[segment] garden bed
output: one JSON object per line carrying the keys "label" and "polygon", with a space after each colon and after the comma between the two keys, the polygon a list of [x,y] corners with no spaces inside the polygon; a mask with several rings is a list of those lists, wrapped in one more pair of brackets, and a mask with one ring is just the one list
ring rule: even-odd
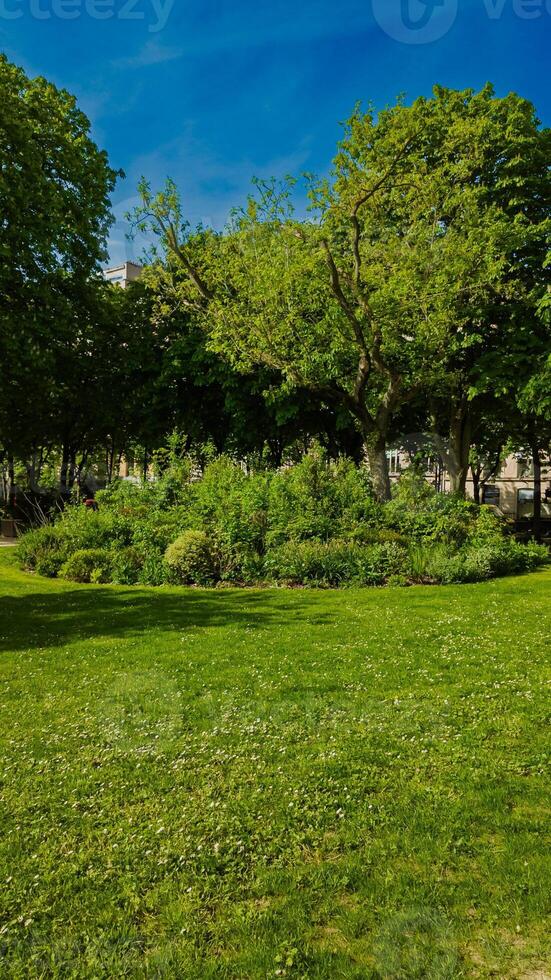
{"label": "garden bed", "polygon": [[226,583],[251,586],[266,584],[325,587],[369,586],[473,582],[534,569],[548,560],[549,550],[532,542],[517,543],[491,509],[435,491],[414,472],[404,475],[389,503],[376,503],[365,470],[345,461],[331,465],[315,452],[294,467],[281,472],[263,471],[248,476],[230,459],[221,458],[210,464],[199,482],[169,473],[155,484],[138,486],[119,483],[97,495],[98,511],[90,511],[78,505],[69,506],[55,523],[25,535],[18,550],[24,567],[44,575],[82,583],[215,585]]}

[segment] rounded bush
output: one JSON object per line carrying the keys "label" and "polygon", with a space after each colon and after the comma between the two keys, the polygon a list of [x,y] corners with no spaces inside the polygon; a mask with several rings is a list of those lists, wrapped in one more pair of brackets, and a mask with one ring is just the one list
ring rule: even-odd
{"label": "rounded bush", "polygon": [[38,571],[38,565],[55,555],[61,564],[66,556],[63,540],[55,526],[46,526],[26,532],[17,544],[17,552],[19,560],[24,568]]}
{"label": "rounded bush", "polygon": [[184,532],[173,542],[168,547],[165,553],[165,560],[170,570],[172,580],[178,583],[188,585],[192,584],[203,585],[211,584],[219,578],[217,558],[215,550],[207,534],[201,531],[188,530]]}
{"label": "rounded bush", "polygon": [[113,557],[112,553],[106,549],[98,548],[76,550],[62,566],[60,571],[61,577],[70,581],[82,583],[105,583],[110,581],[112,571]]}
{"label": "rounded bush", "polygon": [[45,577],[54,578],[58,576],[64,563],[64,559],[62,555],[56,552],[50,552],[38,557],[35,566],[36,573]]}

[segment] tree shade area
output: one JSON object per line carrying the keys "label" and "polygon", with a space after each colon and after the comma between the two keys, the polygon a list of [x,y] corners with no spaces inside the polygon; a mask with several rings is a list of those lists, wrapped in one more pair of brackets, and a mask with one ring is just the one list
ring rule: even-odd
{"label": "tree shade area", "polygon": [[16,569],[6,550],[0,555],[2,676],[5,681],[1,726],[5,803],[0,847],[3,965],[8,976],[58,976],[283,977],[544,977],[549,953],[545,916],[549,867],[542,843],[547,751],[545,673],[550,622],[549,571],[477,585],[352,592],[234,591],[182,590],[87,586],[30,577]]}

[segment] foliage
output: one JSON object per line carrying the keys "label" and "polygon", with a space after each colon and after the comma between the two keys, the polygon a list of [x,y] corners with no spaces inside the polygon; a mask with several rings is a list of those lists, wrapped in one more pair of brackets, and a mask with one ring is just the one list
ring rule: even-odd
{"label": "foliage", "polygon": [[64,556],[58,551],[51,551],[35,557],[35,570],[40,575],[51,578],[55,578],[60,574],[64,564]]}
{"label": "foliage", "polygon": [[74,551],[62,566],[60,572],[61,577],[70,581],[82,583],[104,583],[110,581],[112,570],[112,552],[105,548],[88,548]]}
{"label": "foliage", "polygon": [[297,465],[278,475],[271,481],[268,498],[268,518],[266,541],[268,548],[288,540],[305,540],[311,538],[323,540],[351,535],[360,526],[364,529],[376,526],[380,517],[380,506],[374,501],[368,473],[365,467],[356,467],[348,459],[329,466],[320,453],[316,451],[309,454]]}
{"label": "foliage", "polygon": [[[76,348],[81,349],[82,332],[90,338],[87,321],[94,320],[103,286],[98,276],[99,264],[106,256],[106,238],[112,219],[109,196],[114,187],[117,174],[109,165],[106,154],[91,141],[89,121],[77,106],[75,98],[42,78],[31,79],[2,54],[0,58],[0,214],[0,360],[2,364],[2,387],[0,393],[0,447],[11,453],[24,452],[51,442],[61,391],[72,385],[72,401],[78,380],[68,354]],[[82,360],[82,370],[90,366]]]}
{"label": "foliage", "polygon": [[205,532],[189,530],[182,534],[168,546],[165,555],[165,560],[171,572],[172,580],[178,584],[187,585],[191,584],[206,585],[212,584],[217,578],[218,565],[216,553],[211,541]]}
{"label": "foliage", "polygon": [[420,98],[408,107],[403,101],[380,112],[355,110],[339,145],[330,179],[308,183],[312,217],[298,222],[292,210],[293,181],[255,181],[255,192],[224,235],[189,227],[177,189],[171,180],[156,196],[146,181],[140,185],[141,203],[134,215],[135,226],[156,236],[156,256],[166,275],[160,305],[176,294],[208,332],[211,348],[245,371],[259,365],[282,372],[288,389],[304,386],[345,409],[364,438],[376,497],[386,500],[391,494],[384,446],[402,408],[420,397],[437,420],[439,400],[450,405],[448,467],[458,490],[463,492],[470,446],[469,427],[463,425],[468,402],[506,370],[514,337],[528,328],[527,310],[541,301],[549,198],[549,131],[541,129],[532,104],[512,94],[500,100],[489,85],[480,92],[435,88],[432,99]]}
{"label": "foliage", "polygon": [[450,555],[444,555],[440,552],[437,556],[429,556],[427,572],[429,579],[445,584],[483,581],[497,576],[516,574],[534,569],[549,560],[548,550],[544,546],[531,543],[524,545],[512,540],[488,541],[481,543],[477,547],[471,546]]}
{"label": "foliage", "polygon": [[395,487],[392,500],[386,505],[384,512],[384,523],[409,539],[418,540],[429,540],[458,546],[463,545],[482,518],[485,527],[491,524],[494,532],[499,535],[500,529],[497,519],[486,517],[484,509],[480,509],[471,501],[467,501],[455,495],[438,493],[415,469],[406,470]]}
{"label": "foliage", "polygon": [[[118,548],[111,552],[111,562],[112,574],[111,579],[114,584],[125,585],[134,585],[138,583],[143,573],[145,558],[144,554],[137,548],[133,546]],[[143,577],[146,581],[147,576]]]}
{"label": "foliage", "polygon": [[58,526],[45,526],[39,529],[29,531],[18,540],[17,550],[19,559],[23,567],[30,570],[36,569],[38,563],[53,556],[60,556],[63,562],[67,549],[63,543],[62,536],[59,532]]}
{"label": "foliage", "polygon": [[313,540],[297,542],[289,542],[267,553],[265,564],[267,574],[275,580],[298,585],[316,584],[325,586],[356,585],[380,585],[397,576],[407,577],[409,572],[407,551],[395,542],[368,546],[337,540],[326,541]]}
{"label": "foliage", "polygon": [[[347,123],[327,180],[306,177],[307,218],[297,218],[295,180],[255,180],[253,194],[223,232],[189,226],[176,185],[170,180],[158,195],[144,179],[133,224],[154,241],[150,261],[139,282],[124,291],[107,286],[98,273],[110,221],[109,198],[117,176],[90,137],[89,124],[72,97],[41,78],[33,79],[1,57],[0,88],[4,110],[0,127],[0,202],[4,219],[0,240],[0,360],[4,368],[0,400],[0,471],[11,510],[19,484],[53,506],[93,476],[102,482],[114,480],[123,454],[142,475],[172,470],[172,485],[162,480],[167,496],[180,493],[175,462],[187,467],[190,450],[204,469],[207,445],[256,469],[295,461],[316,438],[335,459],[344,453],[358,461],[367,455],[375,498],[386,501],[391,495],[385,446],[414,422],[416,431],[430,429],[455,490],[463,496],[470,461],[477,493],[496,467],[505,435],[543,459],[549,445],[549,263],[547,258],[551,188],[548,168],[550,131],[541,127],[532,104],[513,93],[499,99],[488,84],[480,92],[435,88],[432,97],[365,112],[357,106]],[[282,543],[286,534],[250,527],[252,541],[245,543],[245,516],[236,504],[233,527],[223,531],[224,575],[262,549]],[[331,515],[320,509],[309,533],[326,538]],[[540,495],[535,476],[535,531]],[[296,527],[297,539],[307,538],[308,527]]]}
{"label": "foliage", "polygon": [[391,501],[383,505],[374,500],[365,468],[344,460],[330,464],[318,448],[296,465],[279,471],[261,469],[248,473],[227,457],[216,458],[206,466],[202,479],[190,478],[188,469],[177,474],[168,468],[157,482],[134,486],[121,482],[98,494],[99,510],[93,513],[80,506],[67,507],[54,524],[25,535],[18,546],[22,566],[39,571],[39,563],[52,576],[74,552],[92,549],[109,549],[111,581],[122,584],[212,584],[217,581],[252,584],[266,580],[329,585],[349,584],[380,585],[392,579],[433,582],[472,581],[531,568],[545,559],[545,549],[529,550],[506,538],[504,524],[490,508],[478,506],[455,495],[438,494],[414,469],[404,472]]}
{"label": "foliage", "polygon": [[468,544],[455,551],[442,544],[433,545],[425,541],[411,547],[409,554],[412,579],[419,582],[445,584],[456,584],[482,581],[500,576],[517,574],[532,570],[548,562],[549,554],[547,547],[535,543],[521,544],[512,539],[493,538],[489,537]]}

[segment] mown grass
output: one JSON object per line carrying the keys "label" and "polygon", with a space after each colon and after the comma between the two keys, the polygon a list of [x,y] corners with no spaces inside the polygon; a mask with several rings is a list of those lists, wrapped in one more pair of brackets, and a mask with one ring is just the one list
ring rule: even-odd
{"label": "mown grass", "polygon": [[2,792],[0,969],[5,977],[350,978],[545,977],[547,960],[545,908],[549,875],[544,842],[547,745],[545,667],[550,630],[550,571],[473,586],[332,592],[151,589],[75,585],[24,575],[7,552],[0,554]]}

